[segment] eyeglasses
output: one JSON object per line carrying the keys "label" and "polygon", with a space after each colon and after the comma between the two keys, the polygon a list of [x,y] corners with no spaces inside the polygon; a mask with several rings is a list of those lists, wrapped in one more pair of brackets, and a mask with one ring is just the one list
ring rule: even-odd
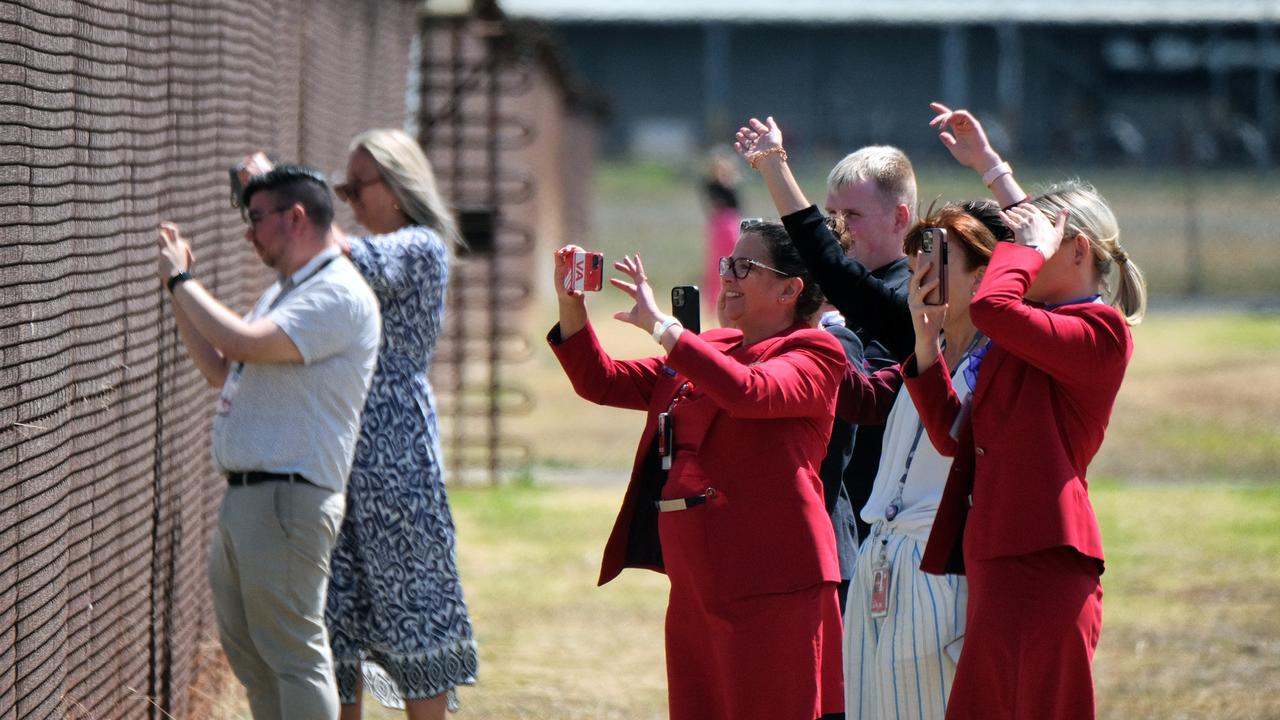
{"label": "eyeglasses", "polygon": [[293,206],[286,206],[261,213],[250,211],[244,217],[247,223],[256,231],[256,227],[269,216],[289,210]]}
{"label": "eyeglasses", "polygon": [[759,267],[773,272],[783,277],[793,277],[790,274],[749,258],[735,258],[731,256],[719,258],[719,273],[721,277],[728,277],[730,272],[739,280],[746,278],[753,267]]}
{"label": "eyeglasses", "polygon": [[766,224],[769,222],[764,218],[756,217],[754,218],[743,218],[739,224],[739,232],[740,234],[754,227]]}
{"label": "eyeglasses", "polygon": [[334,192],[339,198],[345,202],[358,202],[362,188],[385,181],[380,175],[367,180],[352,179],[347,182],[334,187]]}

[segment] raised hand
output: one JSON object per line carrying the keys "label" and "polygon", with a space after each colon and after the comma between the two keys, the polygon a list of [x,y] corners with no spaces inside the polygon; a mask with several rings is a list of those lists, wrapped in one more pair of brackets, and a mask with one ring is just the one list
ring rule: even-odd
{"label": "raised hand", "polygon": [[773,117],[769,115],[764,123],[756,118],[751,118],[746,125],[740,128],[735,135],[734,148],[754,169],[759,159],[769,152],[782,154],[783,144],[783,138],[782,133]]}
{"label": "raised hand", "polygon": [[929,106],[937,115],[930,121],[929,126],[939,129],[939,139],[959,163],[981,174],[1002,161],[991,145],[979,121],[966,109],[953,110],[942,104],[934,102]]}
{"label": "raised hand", "polygon": [[616,278],[609,278],[612,284],[630,296],[636,302],[630,310],[617,312],[614,317],[619,320],[632,324],[648,332],[652,332],[655,322],[668,316],[660,312],[651,287],[648,282],[640,256],[636,254],[634,258],[627,256],[614,263],[614,268],[631,278],[632,283]]}
{"label": "raised hand", "polygon": [[923,299],[938,286],[940,280],[936,277],[925,280],[932,265],[921,252],[917,252],[914,268],[908,282],[908,303],[916,338],[915,350],[917,367],[922,369],[932,364],[941,352],[939,339],[950,304],[946,303],[940,305],[926,304]]}
{"label": "raised hand", "polygon": [[158,243],[157,274],[162,283],[177,273],[189,270],[194,259],[189,243],[181,236],[179,227],[174,223],[165,221],[161,223],[158,230]]}
{"label": "raised hand", "polygon": [[573,260],[574,252],[583,251],[581,247],[574,245],[567,245],[555,251],[554,256],[553,283],[558,298],[561,302],[570,301],[581,305],[584,301],[584,292],[570,289],[566,285],[566,279],[570,271]]}
{"label": "raised hand", "polygon": [[237,174],[242,185],[246,185],[252,177],[269,172],[273,169],[273,164],[263,151],[258,151],[242,160],[236,167]]}
{"label": "raised hand", "polygon": [[1055,222],[1051,223],[1049,219],[1041,210],[1030,204],[1022,204],[1000,212],[1002,219],[1013,232],[1015,241],[1020,244],[1034,247],[1040,251],[1046,260],[1054,255],[1061,245],[1064,235],[1069,211],[1065,208],[1059,212]]}

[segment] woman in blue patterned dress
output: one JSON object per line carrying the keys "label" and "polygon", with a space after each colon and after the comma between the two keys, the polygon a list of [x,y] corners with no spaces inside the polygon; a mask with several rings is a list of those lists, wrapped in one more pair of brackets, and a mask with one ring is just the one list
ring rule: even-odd
{"label": "woman in blue patterned dress", "polygon": [[362,684],[387,706],[407,708],[408,718],[443,718],[448,704],[456,707],[455,687],[476,682],[477,649],[457,570],[454,525],[444,486],[437,418],[427,372],[443,322],[451,247],[460,241],[454,220],[438,192],[430,164],[417,142],[400,130],[371,130],[356,137],[351,145],[345,184],[334,188],[370,236],[339,238],[351,259],[378,296],[383,316],[383,343],[363,416],[362,429],[348,485],[346,516],[332,558],[326,615],[342,704],[342,720],[360,719]]}

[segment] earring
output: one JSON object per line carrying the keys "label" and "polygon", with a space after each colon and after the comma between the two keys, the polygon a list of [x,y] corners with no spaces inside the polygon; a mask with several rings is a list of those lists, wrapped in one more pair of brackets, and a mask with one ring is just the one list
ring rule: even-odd
{"label": "earring", "polygon": [[401,205],[397,202],[393,203],[394,209],[398,211],[401,210]]}

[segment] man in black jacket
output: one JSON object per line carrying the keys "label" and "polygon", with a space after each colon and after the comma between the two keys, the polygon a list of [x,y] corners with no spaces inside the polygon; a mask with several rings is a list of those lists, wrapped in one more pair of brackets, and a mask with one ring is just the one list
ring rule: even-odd
{"label": "man in black jacket", "polygon": [[[834,220],[843,244],[847,243],[846,255],[870,271],[864,282],[880,284],[884,292],[899,296],[903,307],[906,303],[908,270],[902,242],[915,217],[917,192],[913,167],[904,152],[890,146],[868,146],[848,155],[833,167],[827,179],[826,215]],[[871,372],[899,363],[911,353],[915,338],[909,320],[901,327],[886,327],[884,323],[864,317],[846,305],[844,323],[862,343],[866,371]],[[843,473],[845,487],[855,515],[859,542],[867,536],[869,527],[858,514],[868,498],[878,469],[883,433],[883,426],[866,426],[858,429],[851,456]]]}

